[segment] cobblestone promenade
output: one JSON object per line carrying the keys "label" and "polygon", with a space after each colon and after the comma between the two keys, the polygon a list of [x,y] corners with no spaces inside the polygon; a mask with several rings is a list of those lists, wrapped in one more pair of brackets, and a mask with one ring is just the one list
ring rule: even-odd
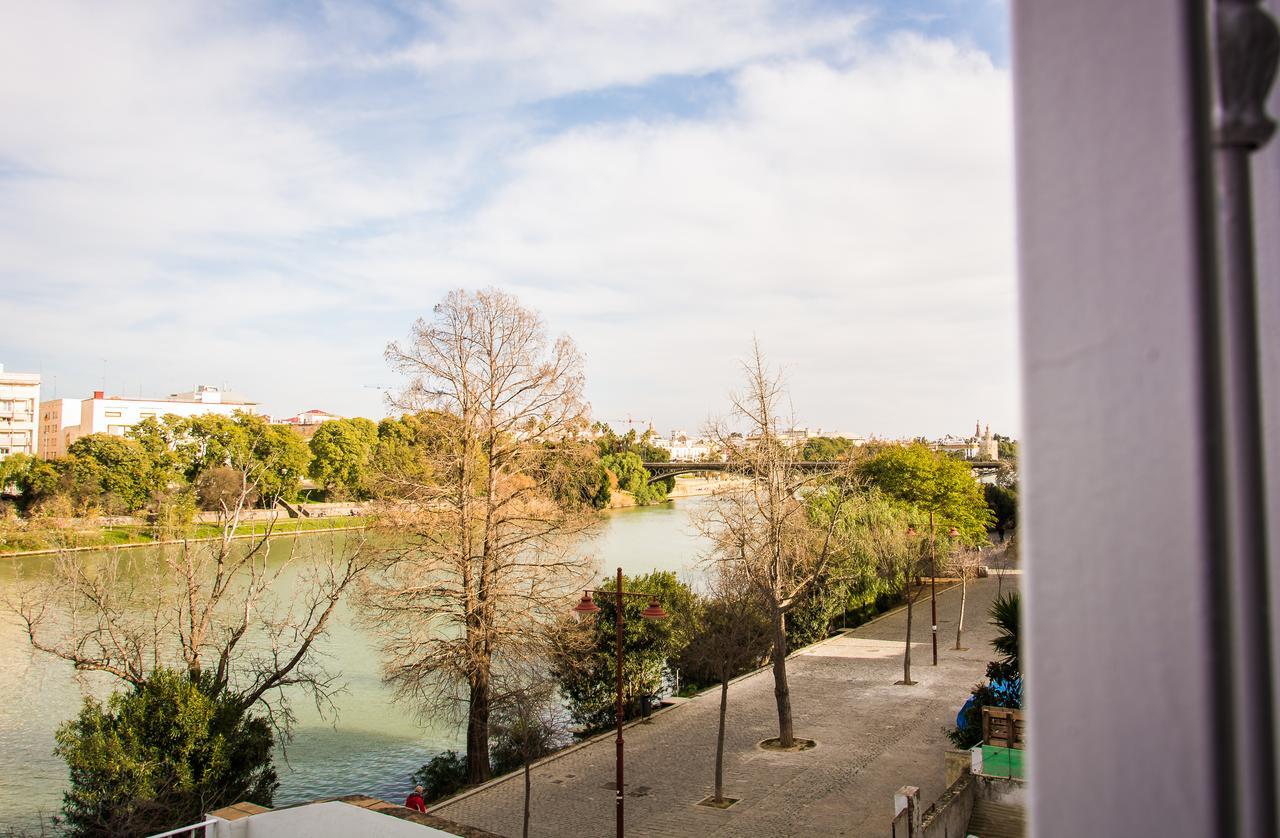
{"label": "cobblestone promenade", "polygon": [[[983,676],[993,634],[985,613],[999,586],[995,576],[969,583],[964,652],[953,651],[960,596],[958,586],[939,593],[939,667],[930,666],[928,592],[914,610],[913,687],[898,686],[906,611],[900,611],[800,652],[788,663],[797,736],[816,740],[819,747],[802,753],[775,753],[758,750],[756,742],[777,735],[771,673],[765,669],[730,685],[725,762],[726,795],[742,800],[725,811],[695,805],[712,791],[718,695],[716,689],[626,729],[626,819],[628,836],[876,836],[887,835],[894,791],[906,783],[920,786],[922,801],[931,802],[943,791],[945,734],[970,687]],[[612,734],[533,767],[531,836],[610,836],[614,834],[614,740]],[[431,810],[444,818],[508,836],[520,836],[524,784],[517,773]],[[1018,575],[1003,579],[1004,591],[1018,585]]]}

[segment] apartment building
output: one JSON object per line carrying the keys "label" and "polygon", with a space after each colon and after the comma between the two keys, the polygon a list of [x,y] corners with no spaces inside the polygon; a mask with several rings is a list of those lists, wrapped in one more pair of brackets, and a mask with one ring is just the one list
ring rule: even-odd
{"label": "apartment building", "polygon": [[80,423],[81,400],[64,398],[45,401],[40,403],[39,444],[39,455],[45,459],[53,459],[65,455],[69,443],[68,434]]}
{"label": "apartment building", "polygon": [[40,374],[6,372],[0,363],[0,460],[14,453],[37,455],[39,447],[37,413],[40,402]]}
{"label": "apartment building", "polygon": [[199,385],[189,392],[173,394],[163,399],[147,399],[105,395],[104,391],[94,391],[92,398],[80,400],[66,399],[48,401],[40,404],[42,434],[51,446],[45,453],[46,458],[65,456],[70,445],[77,438],[95,433],[122,435],[131,427],[148,418],[160,418],[166,415],[185,417],[208,414],[232,415],[238,412],[256,413],[257,403],[208,385]]}

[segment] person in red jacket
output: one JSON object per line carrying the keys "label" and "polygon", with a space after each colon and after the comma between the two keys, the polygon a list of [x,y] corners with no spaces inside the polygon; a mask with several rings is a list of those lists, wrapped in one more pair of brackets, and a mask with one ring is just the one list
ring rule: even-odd
{"label": "person in red jacket", "polygon": [[426,804],[423,796],[424,792],[423,786],[419,785],[408,796],[404,805],[408,808],[422,812],[426,812]]}

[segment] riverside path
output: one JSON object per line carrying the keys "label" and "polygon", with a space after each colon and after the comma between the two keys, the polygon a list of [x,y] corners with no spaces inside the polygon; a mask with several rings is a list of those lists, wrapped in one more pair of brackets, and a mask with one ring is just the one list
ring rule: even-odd
{"label": "riverside path", "polygon": [[[1015,588],[1020,578],[1012,573],[1000,580],[994,576],[969,582],[964,651],[953,651],[960,598],[959,586],[939,592],[939,666],[930,666],[927,591],[916,607],[913,623],[913,677],[919,684],[909,687],[893,685],[901,676],[905,611],[900,610],[796,653],[788,666],[797,736],[817,740],[817,748],[792,754],[758,750],[757,742],[777,735],[771,672],[762,669],[730,684],[725,758],[725,793],[742,800],[725,811],[696,805],[712,791],[718,700],[718,687],[626,728],[626,823],[628,836],[887,836],[894,792],[905,784],[920,786],[922,802],[931,802],[943,792],[945,732],[993,655],[989,642],[995,634],[985,612],[998,591]],[[530,836],[610,836],[614,834],[614,742],[612,732],[542,761],[533,767]],[[519,773],[497,779],[431,809],[444,818],[508,836],[521,835],[524,780]]]}

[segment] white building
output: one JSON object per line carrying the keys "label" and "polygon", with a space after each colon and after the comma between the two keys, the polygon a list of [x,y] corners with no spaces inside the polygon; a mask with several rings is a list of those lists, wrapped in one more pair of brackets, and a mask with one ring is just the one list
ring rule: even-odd
{"label": "white building", "polygon": [[968,438],[962,438],[950,435],[945,436],[930,445],[934,450],[959,455],[965,459],[995,461],[999,459],[998,441],[992,435],[989,425],[983,430],[981,423],[976,423],[975,428],[975,434]]}
{"label": "white building", "polygon": [[38,407],[40,403],[40,375],[32,373],[6,373],[0,363],[0,460],[13,453],[36,455],[39,451],[38,424]]}
{"label": "white building", "polygon": [[203,384],[186,393],[173,394],[163,399],[147,399],[105,395],[103,391],[95,391],[91,399],[78,400],[62,399],[41,403],[42,424],[48,422],[48,437],[56,445],[56,449],[47,451],[46,458],[65,456],[70,445],[77,438],[96,433],[123,435],[130,428],[148,418],[161,418],[167,415],[186,417],[208,414],[231,416],[238,412],[255,413],[256,403]]}
{"label": "white building", "polygon": [[330,420],[336,420],[344,418],[344,417],[321,410],[317,409],[311,409],[297,415],[283,419],[273,420],[275,424],[285,424],[299,426],[317,425]]}

